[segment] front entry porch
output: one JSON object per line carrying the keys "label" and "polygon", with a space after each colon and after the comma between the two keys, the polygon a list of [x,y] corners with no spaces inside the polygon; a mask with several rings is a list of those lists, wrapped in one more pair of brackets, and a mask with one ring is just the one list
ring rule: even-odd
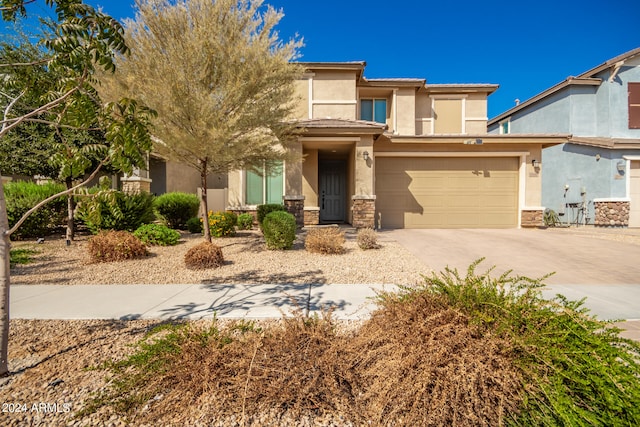
{"label": "front entry porch", "polygon": [[[373,146],[373,138],[365,136],[350,137],[301,137],[300,149],[303,160],[300,167],[286,168],[287,193],[284,198],[289,210],[297,209],[297,216],[302,225],[335,224],[349,224],[359,227],[373,227],[373,199],[373,164],[372,160]],[[371,204],[366,221],[361,217],[364,212],[361,206],[364,199],[371,201],[367,205]],[[299,183],[299,193],[295,193],[295,186]]]}
{"label": "front entry porch", "polygon": [[286,165],[285,193],[284,200],[288,210],[296,215],[300,225],[336,224],[350,224],[357,228],[374,227],[375,198],[374,191],[374,141],[384,133],[387,125],[378,123],[354,120],[332,119],[311,119],[300,122],[305,131],[298,139],[299,144],[294,149],[303,161]]}

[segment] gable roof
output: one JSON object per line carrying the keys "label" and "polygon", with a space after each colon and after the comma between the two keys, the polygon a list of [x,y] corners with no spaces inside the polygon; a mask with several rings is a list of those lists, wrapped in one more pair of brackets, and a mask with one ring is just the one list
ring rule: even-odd
{"label": "gable roof", "polygon": [[614,73],[622,66],[625,61],[634,57],[640,55],[640,47],[615,57],[575,77],[571,75],[561,82],[504,112],[488,121],[487,125],[490,126],[537,102],[542,100],[555,93],[571,85],[588,85],[597,86],[602,83],[602,79],[596,77],[596,75],[609,68],[614,68]]}

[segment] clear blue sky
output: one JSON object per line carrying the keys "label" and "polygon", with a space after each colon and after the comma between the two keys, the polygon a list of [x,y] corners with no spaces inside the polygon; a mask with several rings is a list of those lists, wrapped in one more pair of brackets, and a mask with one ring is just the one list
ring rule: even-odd
{"label": "clear blue sky", "polygon": [[[640,46],[640,0],[542,0],[526,2],[499,0],[390,0],[326,0],[315,2],[304,0],[264,0],[268,4],[283,10],[285,15],[278,27],[281,38],[288,39],[297,34],[304,39],[301,61],[367,61],[365,76],[370,78],[399,77],[425,78],[430,83],[493,83],[501,86],[489,99],[489,119],[513,106],[516,98],[524,101],[570,76],[575,76],[620,54]],[[104,12],[118,19],[134,16],[133,0],[87,0],[89,4],[102,6]]]}

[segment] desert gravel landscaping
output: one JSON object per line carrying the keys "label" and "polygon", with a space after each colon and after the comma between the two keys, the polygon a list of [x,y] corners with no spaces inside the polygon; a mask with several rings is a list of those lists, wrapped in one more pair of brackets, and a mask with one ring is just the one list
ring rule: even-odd
{"label": "desert gravel landscaping", "polygon": [[[68,247],[60,236],[49,236],[43,244],[27,241],[13,242],[12,249],[27,248],[37,250],[31,264],[13,266],[12,285],[49,284],[82,285],[91,284],[113,284],[254,283],[381,283],[412,284],[419,282],[428,269],[405,249],[394,241],[380,240],[381,248],[364,251],[358,248],[354,234],[347,232],[346,253],[339,255],[312,254],[305,251],[302,235],[298,236],[293,249],[288,251],[267,251],[260,231],[239,231],[236,237],[213,239],[223,250],[225,265],[218,269],[198,271],[185,269],[183,258],[187,250],[203,240],[201,236],[184,233],[178,245],[167,247],[151,247],[149,256],[143,259],[110,263],[90,263],[86,251],[88,236],[81,235]],[[8,378],[0,379],[0,403],[3,407],[0,416],[0,425],[16,426],[101,425],[114,426],[127,425],[126,420],[104,409],[88,417],[76,418],[76,414],[91,396],[107,385],[106,371],[89,369],[105,361],[121,359],[132,351],[131,345],[143,337],[158,321],[145,320],[125,321],[81,320],[71,321],[49,320],[12,320],[9,347],[9,366],[12,373]],[[270,424],[268,416],[264,420],[264,425]]]}
{"label": "desert gravel landscaping", "polygon": [[109,263],[90,263],[87,254],[87,236],[81,236],[68,247],[60,236],[52,236],[40,245],[30,242],[15,242],[11,248],[29,248],[37,250],[33,263],[15,266],[12,270],[12,285],[42,284],[84,285],[91,284],[205,284],[226,283],[237,284],[294,283],[314,283],[345,284],[354,283],[413,284],[421,281],[421,274],[426,274],[430,271],[403,247],[393,241],[381,241],[381,249],[363,251],[357,247],[354,235],[347,232],[346,253],[339,255],[324,255],[307,253],[304,248],[303,236],[299,234],[292,250],[284,251],[266,251],[263,237],[259,231],[238,231],[236,237],[212,239],[222,248],[226,263],[221,268],[209,270],[190,270],[185,267],[183,258],[188,249],[202,241],[202,236],[184,233],[178,245],[166,247],[155,246],[150,248],[150,255],[143,259]]}
{"label": "desert gravel landscaping", "polygon": [[[171,406],[171,399],[183,393],[177,388],[155,396],[132,419],[110,406],[102,406],[93,414],[77,416],[91,400],[113,384],[109,371],[100,368],[105,362],[122,360],[135,351],[133,345],[159,324],[160,320],[11,320],[9,346],[9,376],[0,380],[0,426],[54,426],[197,425],[244,425],[240,411],[212,421],[213,402],[202,400]],[[37,250],[32,263],[12,268],[12,285],[50,284],[78,285],[93,284],[194,284],[335,283],[392,283],[409,285],[420,282],[429,269],[399,244],[380,233],[381,249],[364,251],[357,247],[354,233],[347,233],[346,253],[339,255],[322,255],[305,252],[302,233],[291,251],[267,251],[260,231],[240,231],[234,238],[213,239],[223,248],[226,263],[219,269],[199,271],[185,269],[183,258],[187,250],[203,240],[200,236],[184,233],[178,245],[171,247],[150,247],[150,256],[139,260],[110,263],[89,263],[86,249],[88,236],[82,235],[69,247],[60,237],[50,237],[42,244],[26,241],[13,243],[13,248],[27,248]],[[413,318],[407,320],[407,332],[421,325],[427,329],[415,335],[419,337],[437,337],[406,348],[420,348],[424,345],[458,346],[455,353],[449,354],[440,347],[419,354],[444,355],[442,362],[454,370],[444,376],[461,372],[450,360],[460,358],[466,348],[476,362],[462,362],[462,370],[497,365],[485,371],[492,373],[506,364],[499,362],[505,345],[487,342],[488,348],[469,345],[476,338],[463,319],[461,324],[450,323],[451,312],[435,314],[428,327],[421,321],[412,326]],[[254,414],[247,425],[309,425],[334,426],[351,425],[337,411],[319,416],[312,411],[303,417],[285,418],[278,410],[265,410]],[[346,342],[353,342],[351,331],[360,330],[361,322],[336,322],[337,329],[346,335]],[[370,331],[383,345],[388,338],[380,328]],[[599,238],[621,240],[619,233],[600,233]],[[211,319],[188,322],[197,327],[211,325]],[[379,348],[395,358],[397,348],[383,346]],[[372,379],[381,373],[377,367],[371,366]],[[196,365],[203,368],[205,359],[196,359]],[[483,361],[487,354],[493,355],[493,362]],[[405,340],[404,331],[393,334]],[[452,381],[452,385],[466,384],[465,381]],[[207,375],[196,368],[194,375]],[[507,371],[503,386],[511,378]],[[251,371],[251,364],[242,374]]]}

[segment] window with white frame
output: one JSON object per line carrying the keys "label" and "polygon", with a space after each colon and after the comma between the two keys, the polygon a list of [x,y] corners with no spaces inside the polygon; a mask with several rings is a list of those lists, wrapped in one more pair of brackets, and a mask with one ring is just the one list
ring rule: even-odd
{"label": "window with white frame", "polygon": [[510,119],[505,119],[507,120],[500,121],[499,124],[500,134],[509,134],[510,132]]}
{"label": "window with white frame", "polygon": [[374,121],[380,123],[386,123],[387,113],[387,99],[361,99],[360,104],[360,120]]}
{"label": "window with white frame", "polygon": [[246,170],[245,191],[245,203],[248,205],[257,205],[269,203],[281,204],[283,200],[284,189],[283,170],[283,163],[279,162],[272,165],[266,166],[257,172],[250,170]]}

